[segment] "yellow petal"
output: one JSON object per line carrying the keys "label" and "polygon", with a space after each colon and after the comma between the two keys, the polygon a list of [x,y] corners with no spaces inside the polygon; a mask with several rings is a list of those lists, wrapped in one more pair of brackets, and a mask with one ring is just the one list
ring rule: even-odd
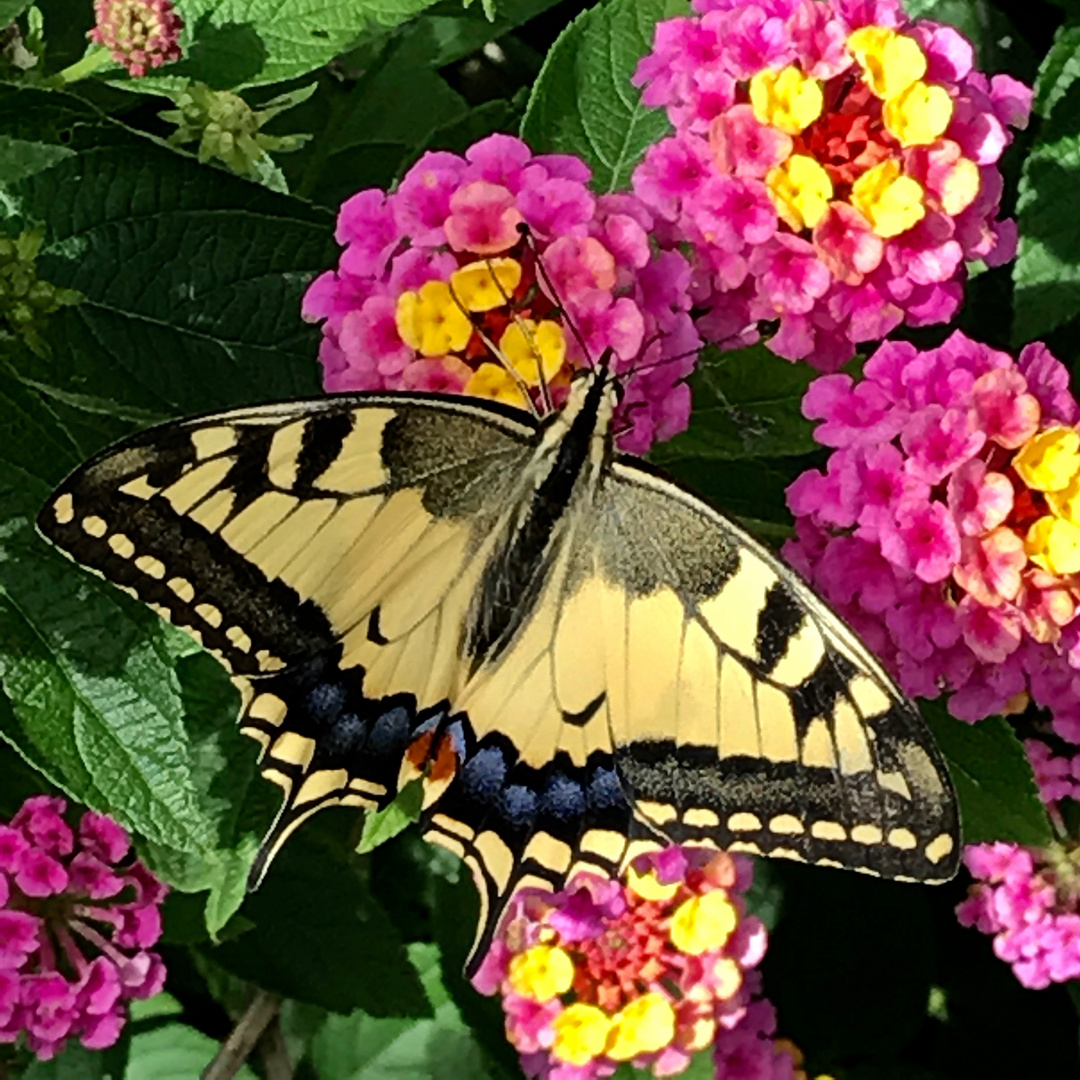
{"label": "yellow petal", "polygon": [[1080,436],[1074,428],[1056,426],[1038,433],[1020,448],[1013,460],[1013,465],[1020,477],[1029,488],[1045,492],[1060,491],[1066,488],[1080,471]]}
{"label": "yellow petal", "polygon": [[611,1027],[611,1019],[597,1006],[579,1002],[570,1005],[554,1018],[551,1025],[555,1035],[551,1054],[571,1065],[582,1066],[603,1053]]}
{"label": "yellow petal", "polygon": [[916,41],[889,28],[877,26],[867,26],[853,32],[848,39],[848,47],[864,71],[865,81],[875,95],[884,100],[892,99],[925,74],[927,67],[927,59]]}
{"label": "yellow petal", "polygon": [[1080,572],[1080,527],[1062,519],[1047,515],[1037,520],[1029,529],[1025,542],[1025,546],[1029,559],[1038,566],[1056,575],[1066,575]]}
{"label": "yellow petal", "polygon": [[529,319],[518,319],[507,327],[498,343],[499,350],[508,362],[530,386],[540,385],[542,370],[544,382],[550,383],[562,367],[566,356],[566,341],[561,327],[555,321],[545,320],[538,323]]}
{"label": "yellow petal", "polygon": [[466,384],[463,390],[464,394],[487,398],[515,406],[519,408],[527,408],[528,404],[524,395],[518,384],[501,365],[494,363],[482,363]]}
{"label": "yellow petal", "polygon": [[770,125],[790,135],[798,134],[821,115],[824,100],[821,85],[817,80],[804,74],[798,67],[791,65],[779,71],[768,69],[759,72],[750,80],[749,93],[754,115],[759,123]]}
{"label": "yellow petal", "polygon": [[613,1017],[605,1054],[614,1061],[628,1061],[639,1055],[658,1051],[671,1044],[675,1034],[675,1015],[672,1006],[664,996],[653,991],[630,1003]]}
{"label": "yellow petal", "polygon": [[395,318],[399,334],[404,342],[428,357],[440,356],[464,349],[472,335],[472,324],[452,295],[448,283],[441,281],[428,281],[416,292],[404,292],[399,296],[395,312]]}
{"label": "yellow petal", "polygon": [[850,203],[867,218],[876,234],[884,238],[890,238],[901,234],[916,224],[925,214],[924,193],[920,184],[912,178],[902,174],[899,162],[890,158],[871,168],[853,183]]}
{"label": "yellow petal", "polygon": [[678,908],[672,917],[669,933],[672,944],[681,952],[691,955],[697,955],[723,947],[738,923],[738,913],[724,889],[717,889],[706,894],[688,899]]}
{"label": "yellow petal", "polygon": [[679,883],[664,884],[660,883],[655,870],[650,869],[646,874],[638,874],[631,866],[627,872],[627,887],[645,900],[661,902],[672,899],[678,891]]}
{"label": "yellow petal", "polygon": [[1054,491],[1045,492],[1046,501],[1052,512],[1056,516],[1080,526],[1080,475],[1075,475],[1064,488]]}
{"label": "yellow petal", "polygon": [[568,954],[558,946],[537,945],[511,959],[508,970],[508,980],[516,993],[540,1002],[545,1002],[568,990],[573,982],[574,972],[573,964]]}
{"label": "yellow petal", "polygon": [[478,260],[459,269],[451,275],[450,284],[460,303],[470,312],[483,312],[498,308],[506,303],[520,283],[522,275],[521,263],[511,258],[494,258]]}
{"label": "yellow petal", "polygon": [[976,198],[980,189],[981,177],[978,166],[973,160],[961,157],[954,164],[943,184],[940,192],[941,206],[945,213],[952,215],[958,214],[968,207]]}
{"label": "yellow petal", "polygon": [[833,194],[833,185],[827,172],[813,157],[795,154],[781,165],[768,172],[765,182],[779,215],[794,231],[815,227],[827,212],[829,202]]}
{"label": "yellow petal", "polygon": [[928,145],[936,141],[945,131],[952,117],[953,107],[952,99],[944,88],[917,80],[899,94],[886,101],[883,111],[884,126],[903,146]]}

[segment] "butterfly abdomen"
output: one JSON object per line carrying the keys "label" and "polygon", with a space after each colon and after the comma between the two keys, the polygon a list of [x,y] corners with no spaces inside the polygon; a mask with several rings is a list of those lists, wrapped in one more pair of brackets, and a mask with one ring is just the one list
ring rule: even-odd
{"label": "butterfly abdomen", "polygon": [[603,438],[606,412],[600,408],[610,387],[602,375],[592,376],[573,402],[572,420],[556,414],[545,438],[540,440],[528,472],[535,477],[535,488],[524,493],[527,497],[483,571],[466,629],[465,651],[474,672],[482,664],[496,661],[513,639],[518,629],[530,618],[550,570],[559,530],[581,486],[595,479],[595,447],[598,434]]}

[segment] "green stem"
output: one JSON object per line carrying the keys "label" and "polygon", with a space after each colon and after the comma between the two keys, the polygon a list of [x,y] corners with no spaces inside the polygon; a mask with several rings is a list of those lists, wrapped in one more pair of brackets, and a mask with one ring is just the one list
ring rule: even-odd
{"label": "green stem", "polygon": [[93,74],[112,61],[111,53],[104,46],[87,52],[82,58],[56,74],[51,80],[58,88],[83,79]]}

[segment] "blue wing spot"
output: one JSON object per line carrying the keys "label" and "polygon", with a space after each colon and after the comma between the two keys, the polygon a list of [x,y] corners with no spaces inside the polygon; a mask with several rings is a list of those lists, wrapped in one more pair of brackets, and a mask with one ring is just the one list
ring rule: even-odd
{"label": "blue wing spot", "polygon": [[341,683],[322,682],[315,685],[308,695],[308,709],[315,720],[321,724],[332,722],[340,712],[345,703],[347,695],[345,686]]}
{"label": "blue wing spot", "polygon": [[354,713],[346,713],[339,716],[330,728],[329,732],[322,737],[321,747],[332,757],[351,754],[362,749],[367,737],[367,723]]}
{"label": "blue wing spot", "polygon": [[478,751],[464,765],[461,772],[461,781],[464,788],[470,796],[482,802],[491,803],[498,797],[506,777],[507,767],[503,753],[498,747],[488,747]]}
{"label": "blue wing spot", "polygon": [[584,814],[586,807],[585,795],[579,783],[561,773],[556,773],[549,780],[541,796],[541,812],[562,821],[571,821],[579,818]]}
{"label": "blue wing spot", "polygon": [[597,768],[594,773],[589,783],[586,796],[589,807],[594,810],[608,809],[627,805],[625,796],[617,774],[613,769]]}
{"label": "blue wing spot", "polygon": [[503,790],[500,802],[503,815],[514,828],[527,828],[531,826],[535,818],[539,800],[535,792],[525,786],[516,784],[508,786]]}
{"label": "blue wing spot", "polygon": [[377,756],[392,754],[403,753],[410,737],[410,717],[408,711],[402,706],[397,706],[380,715],[371,732],[368,745],[371,752]]}

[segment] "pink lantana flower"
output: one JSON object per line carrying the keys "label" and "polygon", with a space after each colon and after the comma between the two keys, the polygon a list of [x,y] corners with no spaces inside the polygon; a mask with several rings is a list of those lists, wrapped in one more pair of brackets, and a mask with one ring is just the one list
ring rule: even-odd
{"label": "pink lantana flower", "polygon": [[833,449],[824,471],[806,471],[788,490],[788,503],[796,518],[796,539],[787,544],[786,554],[869,642],[911,696],[949,695],[949,711],[967,721],[1022,709],[1029,700],[1052,711],[1056,735],[1080,744],[1080,408],[1067,391],[1066,370],[1039,345],[1027,346],[1017,361],[956,332],[938,349],[920,352],[908,343],[885,343],[869,358],[859,382],[844,374],[822,376],[812,382],[803,400],[803,414],[818,422],[815,439]]}
{"label": "pink lantana flower", "polygon": [[[673,848],[638,860],[624,884],[581,872],[559,894],[524,893],[516,899],[496,941],[473,981],[482,993],[501,993],[508,1036],[520,1053],[526,1076],[555,1080],[587,1080],[610,1075],[625,1061],[664,1077],[682,1073],[695,1053],[715,1044],[717,1061],[740,1052],[736,1043],[747,1042],[763,1061],[774,1057],[775,1014],[761,999],[756,967],[766,951],[767,933],[761,921],[746,913],[744,895],[752,880],[752,865],[746,858],[694,848]],[[786,1058],[790,1080],[793,1058],[776,1047],[775,1057]]]}
{"label": "pink lantana flower", "polygon": [[[634,78],[646,105],[665,108],[676,133],[651,147],[633,177],[634,190],[656,215],[664,243],[687,245],[694,254],[701,333],[724,348],[756,341],[761,325],[776,326],[767,344],[775,352],[791,360],[805,359],[820,370],[834,371],[853,356],[856,343],[883,338],[900,323],[916,326],[949,321],[962,301],[966,260],[1000,265],[1016,254],[1014,223],[997,219],[1003,185],[997,163],[1016,129],[1026,126],[1033,92],[1006,75],[989,78],[975,69],[972,47],[954,28],[907,18],[896,0],[863,5],[836,0],[693,0],[694,15],[663,21],[656,26],[653,51],[641,61]],[[801,286],[792,287],[792,250],[803,251],[818,271],[800,270]],[[730,181],[740,184],[740,200],[731,199]],[[753,206],[753,232],[747,230],[747,208]]]}
{"label": "pink lantana flower", "polygon": [[112,819],[88,810],[74,830],[67,822],[65,799],[41,796],[28,799],[9,824],[0,824],[0,1043],[13,1043],[24,1034],[28,1048],[42,1061],[54,1057],[72,1037],[91,1050],[114,1045],[126,1021],[125,1001],[155,996],[164,985],[165,969],[160,957],[149,949],[162,937],[160,906],[168,890],[132,853],[128,833]]}
{"label": "pink lantana flower", "polygon": [[[544,412],[565,400],[573,373],[606,357],[612,371],[623,376],[624,393],[615,421],[621,449],[638,454],[687,427],[691,400],[686,382],[702,342],[690,315],[691,266],[681,253],[654,246],[655,214],[632,194],[594,196],[588,187],[591,173],[581,160],[565,155],[535,155],[520,139],[495,134],[473,145],[462,158],[447,152],[425,153],[392,193],[372,189],[355,194],[341,206],[335,238],[344,246],[337,268],[315,279],[304,298],[304,317],[322,323],[321,358],[327,391],[411,389],[470,394]],[[753,232],[752,217],[771,208],[747,206],[745,227]]]}
{"label": "pink lantana flower", "polygon": [[1055,843],[1045,849],[1028,849],[1012,843],[998,842],[968,846],[963,859],[976,882],[956,911],[961,924],[993,936],[994,954],[1010,965],[1021,984],[1030,989],[1044,989],[1052,983],[1080,979],[1080,853],[1074,846]]}
{"label": "pink lantana flower", "polygon": [[180,35],[184,25],[171,0],[94,0],[96,27],[87,34],[91,41],[108,49],[116,62],[124,66],[132,77],[143,77],[151,70],[181,59]]}

